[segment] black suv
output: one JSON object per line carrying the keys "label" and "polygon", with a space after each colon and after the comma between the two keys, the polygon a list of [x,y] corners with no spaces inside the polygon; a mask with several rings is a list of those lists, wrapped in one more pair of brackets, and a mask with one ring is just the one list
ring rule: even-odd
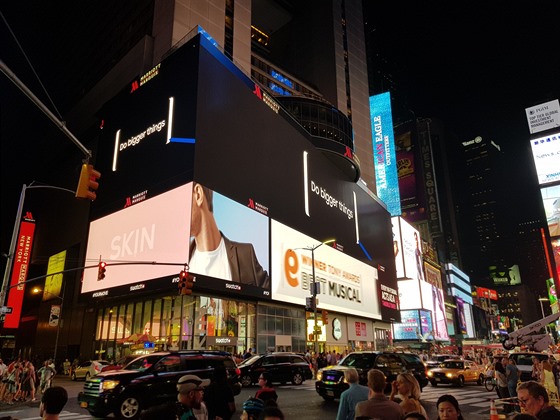
{"label": "black suv", "polygon": [[387,385],[386,392],[389,392],[391,388],[391,383],[399,373],[409,372],[413,374],[422,388],[428,384],[425,365],[417,354],[402,352],[392,352],[363,351],[350,353],[335,366],[329,366],[319,370],[315,384],[316,392],[324,399],[328,401],[336,398],[340,398],[341,393],[345,390],[349,388],[349,384],[344,381],[344,371],[349,368],[354,368],[358,371],[360,384],[367,385],[367,374],[370,369],[379,369],[384,373],[387,379]]}
{"label": "black suv", "polygon": [[242,361],[239,365],[242,386],[246,387],[258,382],[258,378],[262,372],[268,372],[271,382],[278,382],[283,384],[289,382],[298,385],[302,384],[305,380],[313,378],[312,366],[304,357],[295,353],[283,352],[277,352],[264,355],[256,355]]}
{"label": "black suv", "polygon": [[214,368],[221,366],[226,368],[228,381],[236,395],[240,394],[239,370],[230,352],[201,350],[191,351],[159,352],[139,357],[133,360],[121,369],[102,372],[88,379],[84,385],[83,392],[79,392],[78,399],[81,407],[86,409],[94,417],[105,417],[112,412],[117,418],[130,420],[138,418],[142,410],[163,403],[177,401],[177,393],[176,384],[183,375],[190,374],[196,375],[203,379],[212,379]]}

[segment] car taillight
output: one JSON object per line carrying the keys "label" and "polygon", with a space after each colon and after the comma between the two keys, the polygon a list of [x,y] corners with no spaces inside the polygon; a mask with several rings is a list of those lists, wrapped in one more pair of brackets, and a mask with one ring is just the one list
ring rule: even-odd
{"label": "car taillight", "polygon": [[237,376],[240,376],[241,374],[241,370],[238,368],[236,368],[235,371]]}

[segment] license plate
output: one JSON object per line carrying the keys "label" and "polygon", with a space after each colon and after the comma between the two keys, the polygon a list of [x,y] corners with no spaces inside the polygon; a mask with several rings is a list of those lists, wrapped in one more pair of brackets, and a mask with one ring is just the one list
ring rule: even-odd
{"label": "license plate", "polygon": [[334,392],[332,391],[327,391],[327,396],[334,396]]}
{"label": "license plate", "polygon": [[442,380],[439,378],[435,378],[436,382],[438,382]]}
{"label": "license plate", "polygon": [[82,408],[86,408],[88,407],[88,403],[84,401],[85,402],[80,402],[80,407]]}

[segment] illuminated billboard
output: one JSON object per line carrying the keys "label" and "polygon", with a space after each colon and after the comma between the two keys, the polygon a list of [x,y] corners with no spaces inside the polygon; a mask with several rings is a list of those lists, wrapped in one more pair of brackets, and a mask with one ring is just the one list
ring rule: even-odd
{"label": "illuminated billboard", "polygon": [[425,280],[423,269],[422,252],[422,245],[419,231],[401,217],[392,217],[392,223],[394,238],[393,243],[394,253],[396,262],[397,278],[410,278],[420,280]]}
{"label": "illuminated billboard", "polygon": [[533,158],[535,165],[537,177],[539,184],[542,185],[558,182],[560,182],[560,133],[555,133],[550,135],[534,139],[530,141]]}
{"label": "illuminated billboard", "polygon": [[[103,184],[111,186],[93,202],[87,264],[96,264],[101,258],[109,263],[105,279],[97,280],[95,268],[86,271],[82,292],[84,298],[101,298],[154,290],[176,290],[179,272],[187,262],[196,278],[194,293],[232,294],[252,298],[278,299],[303,305],[302,294],[297,290],[291,295],[280,288],[283,272],[274,253],[287,247],[300,248],[332,238],[336,239],[336,266],[343,274],[341,279],[332,273],[331,281],[348,286],[346,274],[360,277],[361,300],[368,303],[367,309],[332,300],[329,308],[387,319],[398,319],[399,313],[390,215],[379,199],[357,184],[339,176],[339,172],[280,107],[205,39],[197,37],[177,50],[156,67],[148,81],[134,84],[105,106],[102,112],[104,126],[95,168],[103,174]],[[236,264],[217,266],[216,261],[236,253]],[[298,252],[304,277],[310,267],[303,265],[305,251]],[[135,263],[157,261],[152,267]],[[270,230],[281,225],[286,227],[286,231]],[[321,247],[320,253],[329,251],[327,247]]]}
{"label": "illuminated billboard", "polygon": [[381,94],[370,96],[370,113],[372,128],[373,153],[377,194],[382,201],[386,204],[387,208],[392,216],[399,216],[401,211],[398,176],[397,175],[397,161],[393,130],[390,93],[386,92]]}
{"label": "illuminated billboard", "polygon": [[428,311],[415,309],[417,310],[411,310],[401,311],[401,323],[393,323],[393,336],[395,340],[402,340],[425,341],[433,339],[432,332],[432,324],[431,313]]}
{"label": "illuminated billboard", "polygon": [[560,236],[560,185],[555,185],[541,188],[541,192],[549,233],[551,237]]}
{"label": "illuminated billboard", "polygon": [[503,265],[499,266],[498,265],[494,266],[489,266],[489,273],[494,285],[517,285],[521,284],[521,279],[519,267],[518,265],[514,265],[510,267]]}
{"label": "illuminated billboard", "polygon": [[[314,280],[320,285],[317,297],[319,302],[318,306],[322,309],[342,311],[350,314],[381,319],[378,294],[378,273],[376,268],[348,256],[327,244],[320,246],[321,242],[296,231],[272,219],[271,223],[272,241],[272,294],[274,299],[301,305],[305,305],[305,299],[312,294],[312,284]],[[317,247],[313,252],[309,249]]]}

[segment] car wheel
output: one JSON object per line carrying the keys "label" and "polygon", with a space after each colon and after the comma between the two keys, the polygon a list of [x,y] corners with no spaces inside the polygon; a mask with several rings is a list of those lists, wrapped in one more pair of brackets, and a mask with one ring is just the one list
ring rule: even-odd
{"label": "car wheel", "polygon": [[88,381],[90,377],[90,373],[88,371],[85,376],[85,381]]}
{"label": "car wheel", "polygon": [[130,420],[135,420],[139,418],[142,409],[140,402],[136,397],[132,396],[126,396],[121,399],[118,405],[118,410],[115,414],[117,418],[121,419]]}
{"label": "car wheel", "polygon": [[243,375],[241,378],[241,383],[243,387],[247,387],[251,386],[253,382],[250,376],[250,375],[246,374],[248,375]]}
{"label": "car wheel", "polygon": [[302,376],[301,372],[296,372],[293,377],[292,379],[292,383],[295,385],[301,385],[304,381],[303,374]]}
{"label": "car wheel", "polygon": [[76,381],[77,377],[76,379],[76,375],[75,372],[72,372],[71,376],[71,380],[74,381]]}
{"label": "car wheel", "polygon": [[322,396],[322,398],[326,401],[334,401],[335,398],[331,396]]}
{"label": "car wheel", "polygon": [[465,380],[463,376],[459,376],[457,383],[457,384],[459,387],[463,387],[464,386]]}
{"label": "car wheel", "polygon": [[438,383],[434,380],[433,380],[431,381],[430,382],[431,386],[436,387],[437,387]]}

